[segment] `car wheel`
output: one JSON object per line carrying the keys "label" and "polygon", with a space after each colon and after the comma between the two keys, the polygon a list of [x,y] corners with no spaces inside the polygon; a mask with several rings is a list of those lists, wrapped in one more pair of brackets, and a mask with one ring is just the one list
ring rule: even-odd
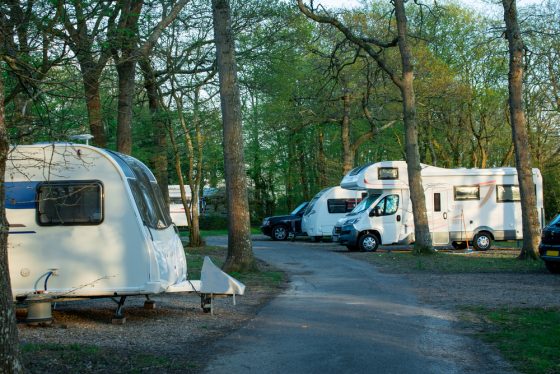
{"label": "car wheel", "polygon": [[346,246],[348,250],[349,251],[353,252],[358,250],[359,249],[358,246],[354,245],[346,245]]}
{"label": "car wheel", "polygon": [[459,242],[453,241],[452,243],[452,247],[455,249],[466,249],[467,247],[467,243],[465,242]]}
{"label": "car wheel", "polygon": [[560,274],[560,262],[550,261],[545,261],[545,265],[549,272],[555,274]]}
{"label": "car wheel", "polygon": [[311,241],[316,242],[321,242],[323,237],[321,236],[314,236],[310,238],[313,240]]}
{"label": "car wheel", "polygon": [[474,236],[473,241],[473,246],[475,250],[480,251],[485,251],[490,249],[492,244],[492,238],[490,234],[486,232],[480,232]]}
{"label": "car wheel", "polygon": [[368,252],[372,252],[376,251],[379,245],[379,240],[377,236],[373,234],[366,233],[360,237],[358,245],[359,245],[359,249],[362,251]]}
{"label": "car wheel", "polygon": [[287,239],[288,237],[288,232],[287,228],[283,225],[277,225],[273,227],[272,232],[272,239],[278,241],[282,241]]}

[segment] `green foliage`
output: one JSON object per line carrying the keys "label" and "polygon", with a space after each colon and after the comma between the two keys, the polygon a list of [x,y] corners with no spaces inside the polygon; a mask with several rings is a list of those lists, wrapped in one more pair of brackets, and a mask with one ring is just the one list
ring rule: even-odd
{"label": "green foliage", "polygon": [[228,220],[227,216],[217,215],[202,215],[199,222],[201,230],[227,230],[228,226]]}
{"label": "green foliage", "polygon": [[514,363],[516,369],[523,373],[560,373],[560,363],[558,359],[558,348],[560,344],[560,310],[556,309],[549,310],[537,309],[502,309],[496,310],[476,309],[475,312],[490,325],[479,334],[483,339],[494,344],[507,359]]}

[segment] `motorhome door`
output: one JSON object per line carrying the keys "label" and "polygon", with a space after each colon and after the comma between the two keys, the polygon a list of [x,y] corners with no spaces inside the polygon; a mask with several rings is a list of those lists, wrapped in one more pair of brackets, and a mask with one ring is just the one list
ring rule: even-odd
{"label": "motorhome door", "polygon": [[432,241],[434,245],[445,245],[449,244],[449,225],[448,198],[448,193],[447,189],[441,188],[429,188],[426,194],[427,206],[429,218],[429,226],[432,237]]}
{"label": "motorhome door", "polygon": [[398,242],[398,236],[402,222],[402,200],[400,195],[395,193],[387,195],[377,203],[373,210],[377,218],[381,219],[382,233],[382,238],[381,240],[383,244],[392,244]]}

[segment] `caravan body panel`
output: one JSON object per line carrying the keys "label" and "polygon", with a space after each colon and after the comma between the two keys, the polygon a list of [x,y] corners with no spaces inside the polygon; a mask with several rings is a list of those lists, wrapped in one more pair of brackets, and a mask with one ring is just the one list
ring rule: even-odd
{"label": "caravan body panel", "polygon": [[[69,144],[44,144],[28,146],[18,146],[12,149],[7,162],[6,179],[6,211],[10,226],[8,253],[11,280],[14,297],[28,295],[38,291],[46,291],[54,296],[84,297],[155,293],[162,292],[171,285],[186,280],[186,263],[183,248],[170,221],[148,225],[140,209],[147,211],[157,209],[159,203],[147,200],[158,193],[153,176],[145,166],[131,157],[85,145]],[[86,193],[92,184],[98,188],[95,193]],[[79,218],[73,221],[72,214]],[[136,173],[143,173],[140,179]]]}

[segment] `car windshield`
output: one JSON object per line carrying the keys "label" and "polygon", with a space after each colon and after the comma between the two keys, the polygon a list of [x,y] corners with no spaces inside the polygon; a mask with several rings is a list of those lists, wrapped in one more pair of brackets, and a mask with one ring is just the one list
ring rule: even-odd
{"label": "car windshield", "polygon": [[560,214],[557,215],[557,216],[553,218],[553,219],[550,223],[549,225],[551,226],[556,225],[560,225]]}
{"label": "car windshield", "polygon": [[370,194],[357,205],[354,208],[348,215],[349,216],[357,215],[358,214],[368,209],[372,204],[375,201],[382,195],[380,194]]}
{"label": "car windshield", "polygon": [[297,215],[301,210],[305,209],[308,203],[309,202],[303,202],[291,212],[291,215]]}

